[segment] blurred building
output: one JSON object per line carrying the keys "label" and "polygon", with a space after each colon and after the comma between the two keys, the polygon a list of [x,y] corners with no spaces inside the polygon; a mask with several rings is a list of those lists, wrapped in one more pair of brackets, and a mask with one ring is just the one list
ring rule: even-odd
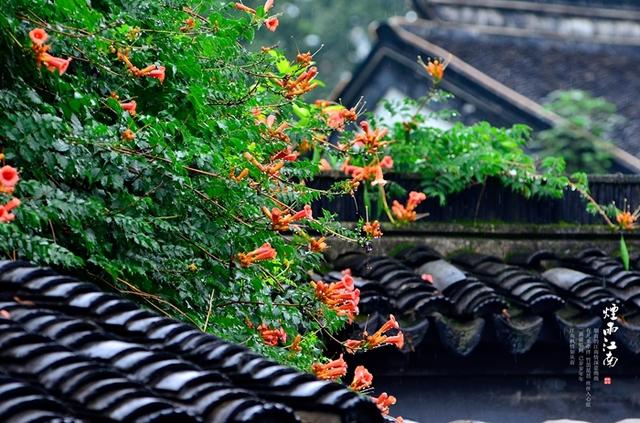
{"label": "blurred building", "polygon": [[561,117],[544,109],[540,102],[555,90],[579,89],[612,102],[626,122],[610,137],[615,140],[612,172],[640,173],[640,36],[640,3],[629,0],[413,0],[415,15],[408,17],[393,17],[376,27],[377,42],[366,59],[361,63],[350,80],[338,88],[333,96],[347,106],[355,105],[362,96],[366,99],[369,110],[375,110],[381,100],[423,96],[429,88],[430,80],[416,60],[417,56],[450,59],[442,88],[454,94],[456,98],[447,106],[459,110],[462,122],[471,123],[483,120],[502,127],[524,122],[535,130],[543,130],[562,123]]}

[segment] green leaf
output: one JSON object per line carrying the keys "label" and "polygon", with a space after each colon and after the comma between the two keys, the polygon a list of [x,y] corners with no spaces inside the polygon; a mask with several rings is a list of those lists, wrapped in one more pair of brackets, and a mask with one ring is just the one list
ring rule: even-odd
{"label": "green leaf", "polygon": [[310,111],[306,108],[294,104],[293,103],[292,108],[294,112],[299,118],[304,119],[308,118],[310,115]]}
{"label": "green leaf", "polygon": [[286,59],[281,59],[283,60],[279,60],[276,64],[276,66],[281,75],[286,75],[292,72],[294,69],[290,64],[288,60]]}
{"label": "green leaf", "polygon": [[630,267],[630,263],[629,252],[625,241],[623,235],[621,235],[620,240],[620,256],[625,269],[626,270],[628,271]]}

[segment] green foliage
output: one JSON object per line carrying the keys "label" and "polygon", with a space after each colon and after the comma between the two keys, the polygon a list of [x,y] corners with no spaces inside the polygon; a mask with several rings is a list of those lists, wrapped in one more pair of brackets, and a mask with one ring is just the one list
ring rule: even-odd
{"label": "green foliage", "polygon": [[[256,122],[255,109],[289,125],[287,133],[294,147],[303,139],[312,139],[320,126],[317,110],[296,99],[285,98],[276,81],[297,77],[306,70],[294,64],[283,65],[283,55],[249,51],[242,45],[251,41],[261,21],[220,2],[193,2],[188,10],[183,1],[57,0],[10,0],[3,2],[0,18],[0,135],[6,162],[19,169],[21,178],[14,195],[22,200],[14,222],[0,225],[0,253],[72,271],[90,279],[135,294],[152,307],[194,323],[226,339],[242,343],[289,364],[305,369],[321,357],[320,332],[337,330],[344,321],[317,301],[305,272],[320,263],[320,254],[308,251],[306,228],[351,236],[326,217],[299,223],[300,229],[292,240],[273,230],[260,208],[278,207],[297,211],[322,194],[306,188],[303,182],[317,172],[318,164],[306,158],[285,165],[276,177],[271,177],[242,156],[247,152],[266,165],[273,154],[284,149],[288,143],[271,135],[266,124]],[[50,34],[51,55],[74,58],[64,76],[37,66],[28,33],[39,26]],[[301,354],[290,352],[284,343],[277,347],[266,346],[255,328],[261,324],[286,330],[288,344],[298,334],[303,334]],[[132,75],[114,51],[126,52],[134,66],[165,65],[166,81]],[[235,256],[251,251],[268,241],[277,251],[277,259],[240,267]],[[121,101],[136,100],[138,113],[135,117],[124,111],[110,93],[116,92]],[[250,176],[239,180],[228,177],[247,167]],[[125,140],[121,135],[127,128],[135,132],[135,140]],[[190,17],[195,21],[195,28],[180,29]]]}
{"label": "green foliage", "polygon": [[594,98],[588,93],[577,89],[567,91],[557,91],[550,94],[545,103],[546,108],[564,118],[566,123],[537,134],[534,145],[538,149],[541,156],[552,155],[561,156],[566,160],[568,171],[582,170],[592,174],[607,173],[611,166],[612,161],[611,149],[613,145],[608,138],[615,126],[622,122],[622,118],[616,114],[616,106],[602,98]]}
{"label": "green foliage", "polygon": [[[394,159],[394,172],[416,172],[421,175],[424,192],[429,196],[438,198],[443,205],[448,195],[461,191],[472,185],[482,183],[492,177],[498,178],[504,185],[526,196],[542,196],[561,197],[569,181],[565,173],[564,161],[560,158],[548,157],[538,162],[523,150],[530,137],[530,129],[523,125],[515,125],[510,128],[496,128],[485,122],[467,126],[457,122],[449,129],[439,129],[430,125],[429,119],[435,117],[441,118],[448,114],[444,112],[425,117],[415,114],[415,100],[408,100],[401,104],[387,104],[386,107],[398,121],[390,126],[388,151]],[[576,174],[571,177],[580,188],[587,190],[586,175]],[[419,102],[423,106],[434,97],[430,96]],[[435,98],[447,98],[443,94],[436,91]]]}
{"label": "green foliage", "polygon": [[629,252],[623,235],[621,235],[620,240],[620,255],[624,268],[624,269],[628,271],[630,266],[629,262],[630,260],[629,256]]}

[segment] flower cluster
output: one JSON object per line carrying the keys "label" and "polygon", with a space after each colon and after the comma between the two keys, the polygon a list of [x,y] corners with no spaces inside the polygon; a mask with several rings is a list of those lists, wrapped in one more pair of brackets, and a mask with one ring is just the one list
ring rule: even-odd
{"label": "flower cluster", "polygon": [[392,212],[399,222],[411,222],[416,220],[417,216],[415,210],[418,205],[428,197],[423,193],[413,191],[409,193],[409,197],[405,207],[396,200],[393,201],[392,208]]}
{"label": "flower cluster", "polygon": [[[9,194],[13,193],[15,187],[19,180],[19,175],[17,171],[14,167],[8,165],[4,165],[0,170],[0,193],[4,193]],[[2,154],[2,158],[4,157]]]}
{"label": "flower cluster", "polygon": [[344,131],[346,123],[356,121],[358,114],[355,107],[350,109],[348,109],[341,105],[336,103],[330,102],[326,100],[317,100],[315,104],[327,118],[327,124],[329,127],[338,131]]}
{"label": "flower cluster", "polygon": [[138,78],[141,77],[146,77],[158,79],[163,84],[165,77],[165,67],[153,64],[154,65],[149,65],[142,69],[140,69],[133,64],[130,60],[128,56],[128,50],[121,51],[112,46],[110,48],[112,53],[116,54],[117,58],[124,63],[129,73]]}
{"label": "flower cluster", "polygon": [[229,173],[229,178],[235,181],[235,182],[239,182],[246,178],[249,174],[249,169],[247,168],[242,169],[236,176],[235,172],[235,168],[232,168]]}
{"label": "flower cluster", "polygon": [[289,145],[288,147],[276,153],[270,157],[271,162],[279,160],[289,161],[293,161],[297,160],[300,154],[298,151],[294,151]]}
{"label": "flower cluster", "polygon": [[[327,380],[331,380],[335,381],[347,374],[347,364],[341,353],[338,359],[333,360],[325,364],[315,363],[312,366],[312,371],[318,379]],[[373,375],[364,366],[360,365],[355,368],[353,379],[349,386],[350,389],[356,392],[362,392],[371,388],[373,381]],[[396,398],[384,392],[377,397],[370,397],[372,401],[376,404],[382,415],[388,415],[390,407],[396,403]],[[402,417],[397,417],[395,421],[401,423],[404,421]]]}
{"label": "flower cluster", "polygon": [[4,205],[0,205],[0,222],[5,223],[9,222],[15,219],[15,216],[12,212],[12,210],[19,206],[22,202],[17,198],[13,198]]}
{"label": "flower cluster", "polygon": [[282,328],[274,329],[268,327],[264,324],[262,324],[257,327],[257,329],[264,342],[268,345],[273,346],[277,346],[280,342],[285,343],[287,338],[286,333]]}
{"label": "flower cluster", "polygon": [[384,392],[377,397],[372,397],[372,399],[380,410],[383,415],[388,415],[390,406],[394,405],[397,401],[395,397],[387,394],[388,393]]}
{"label": "flower cluster", "polygon": [[278,126],[274,128],[274,125],[276,120],[276,116],[272,114],[265,118],[257,108],[253,110],[254,117],[255,115],[258,123],[262,123],[266,126],[267,132],[266,130],[267,137],[271,139],[276,139],[288,143],[290,142],[290,137],[284,132],[289,126],[288,122],[283,122]]}
{"label": "flower cluster", "polygon": [[359,289],[356,289],[354,282],[349,270],[343,271],[343,278],[337,282],[327,283],[320,281],[315,281],[311,282],[317,298],[340,316],[347,316],[350,322],[353,321],[354,317],[359,313],[358,306],[360,295]]}
{"label": "flower cluster", "polygon": [[[394,316],[390,314],[389,320],[382,325],[374,334],[370,335],[365,331],[361,340],[356,340],[350,339],[344,342],[344,346],[347,351],[351,353],[361,350],[366,350],[384,345],[393,345],[400,349],[402,349],[404,345],[404,337]],[[397,330],[396,335],[387,335],[387,332],[392,330]]]}
{"label": "flower cluster", "polygon": [[263,164],[258,161],[251,153],[245,151],[244,157],[257,168],[262,172],[270,177],[274,178],[279,176],[280,171],[284,166],[285,163],[284,160],[279,160],[272,162],[268,164]]}
{"label": "flower cluster", "polygon": [[264,22],[265,27],[272,32],[275,32],[279,24],[279,21],[277,17],[268,17]]}
{"label": "flower cluster", "polygon": [[288,346],[289,350],[293,353],[300,353],[302,350],[302,346],[300,345],[302,340],[302,336],[300,334],[296,335],[292,343]]}
{"label": "flower cluster", "polygon": [[301,74],[295,79],[293,79],[288,75],[282,78],[276,78],[273,82],[281,88],[282,88],[284,97],[288,99],[292,99],[308,92],[314,89],[318,86],[318,83],[314,80],[318,73],[317,67],[311,67]]}
{"label": "flower cluster", "polygon": [[[279,22],[278,17],[274,16],[265,19],[263,23],[267,29],[273,32],[278,28]],[[241,3],[237,2],[233,5],[236,9],[247,13],[255,17],[257,14],[256,10]],[[274,0],[267,0],[264,5],[263,8],[264,13],[266,13],[272,8],[274,4]]]}
{"label": "flower cluster", "polygon": [[[0,170],[0,193],[7,194],[12,194],[20,178],[18,172],[14,167],[5,164]],[[6,223],[15,219],[15,215],[11,212],[22,203],[18,198],[13,197],[5,204],[0,206],[0,223]],[[4,155],[0,153],[0,160],[4,160]]]}
{"label": "flower cluster", "polygon": [[360,126],[363,132],[357,134],[351,144],[353,147],[362,147],[369,153],[375,153],[382,147],[386,146],[388,143],[381,140],[388,134],[388,129],[371,129],[370,124],[366,121],[360,122]]}
{"label": "flower cluster", "polygon": [[331,361],[325,364],[317,363],[312,364],[312,371],[316,376],[318,378],[324,380],[336,380],[340,378],[346,374],[347,370],[347,364],[343,358],[342,353],[339,358]]}
{"label": "flower cluster", "polygon": [[135,100],[131,100],[127,102],[120,102],[120,98],[116,92],[111,92],[110,97],[119,102],[120,107],[125,111],[129,113],[132,116],[136,116],[136,112],[137,104]]}
{"label": "flower cluster", "polygon": [[354,371],[354,377],[352,382],[349,387],[355,391],[362,391],[368,388],[372,385],[373,375],[363,366],[359,364]]}
{"label": "flower cluster", "polygon": [[184,19],[184,24],[180,29],[181,32],[187,32],[195,28],[196,24],[194,19],[191,17]]}
{"label": "flower cluster", "polygon": [[389,156],[384,156],[382,160],[374,159],[369,165],[361,167],[349,164],[349,158],[346,159],[341,168],[341,169],[347,176],[351,176],[351,184],[353,189],[357,189],[361,181],[371,181],[372,186],[380,185],[383,186],[388,182],[384,179],[383,168],[390,169],[393,167],[393,159]]}
{"label": "flower cluster", "polygon": [[619,211],[616,215],[616,221],[620,229],[625,230],[632,230],[636,229],[638,220],[640,216],[640,207],[632,212],[628,210],[623,211]]}
{"label": "flower cluster", "polygon": [[136,110],[137,104],[134,100],[127,102],[120,102],[120,105],[123,110],[127,112],[132,116],[136,116]]}
{"label": "flower cluster", "polygon": [[321,253],[325,251],[328,247],[325,237],[322,237],[318,238],[309,238],[309,250],[312,252]]}
{"label": "flower cluster", "polygon": [[448,65],[448,61],[444,61],[440,59],[430,59],[425,63],[419,56],[419,62],[427,73],[432,78],[434,83],[437,84],[443,79],[445,70]]}
{"label": "flower cluster", "polygon": [[[389,320],[382,325],[373,335],[367,336],[365,335],[365,339],[366,343],[369,348],[374,348],[381,345],[390,344],[395,346],[400,349],[404,347],[404,337],[394,316],[390,314]],[[391,330],[398,330],[397,334],[392,336],[386,334]]]}
{"label": "flower cluster", "polygon": [[312,211],[310,205],[305,205],[303,209],[292,215],[292,214],[284,212],[278,208],[274,208],[270,211],[265,207],[261,208],[264,214],[271,222],[272,229],[278,231],[286,231],[290,229],[291,223],[305,219],[312,219]]}
{"label": "flower cluster", "polygon": [[71,61],[71,58],[64,59],[53,56],[48,52],[52,46],[45,44],[49,37],[45,30],[41,28],[35,28],[28,33],[32,43],[32,49],[35,55],[38,66],[44,65],[50,72],[57,70],[61,76],[66,72]]}
{"label": "flower cluster", "polygon": [[258,261],[272,260],[276,258],[277,254],[276,250],[271,247],[270,243],[265,242],[262,246],[250,252],[246,253],[238,253],[236,257],[242,267],[247,267],[253,264]]}
{"label": "flower cluster", "polygon": [[303,67],[306,67],[311,64],[311,63],[313,59],[313,56],[310,51],[303,53],[298,53],[296,57],[296,62]]}
{"label": "flower cluster", "polygon": [[365,234],[367,237],[374,238],[379,238],[384,234],[381,230],[381,225],[379,221],[375,220],[370,222],[366,222],[363,226],[362,230]]}
{"label": "flower cluster", "polygon": [[135,139],[135,134],[131,129],[127,128],[122,132],[121,137],[124,141],[131,141]]}

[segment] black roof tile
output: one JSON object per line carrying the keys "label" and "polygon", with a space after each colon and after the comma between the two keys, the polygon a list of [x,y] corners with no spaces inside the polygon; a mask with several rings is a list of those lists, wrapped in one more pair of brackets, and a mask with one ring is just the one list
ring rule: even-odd
{"label": "black roof tile", "polygon": [[308,413],[320,412],[328,413],[345,422],[372,422],[383,420],[371,399],[349,391],[344,385],[318,380],[313,376],[275,363],[240,346],[228,343],[188,325],[142,310],[134,303],[113,294],[103,293],[94,285],[59,276],[49,269],[36,268],[24,262],[0,261],[0,298],[11,298],[0,302],[0,308],[10,314],[10,319],[0,318],[0,393],[4,389],[12,394],[0,395],[0,421],[125,422],[299,422],[297,411]]}
{"label": "black roof tile", "polygon": [[498,258],[484,254],[464,252],[453,256],[452,262],[461,266],[489,285],[493,287],[512,301],[534,313],[542,313],[559,309],[564,305],[564,300],[552,290],[550,286],[538,276],[518,266],[507,264]]}
{"label": "black roof tile", "polygon": [[79,423],[83,420],[73,418],[70,411],[60,402],[51,397],[43,390],[21,380],[14,378],[4,373],[0,373],[0,397],[2,400],[0,403],[0,421],[21,423],[42,422]]}
{"label": "black roof tile", "polygon": [[[495,256],[465,251],[452,254],[448,259],[425,245],[402,250],[393,258],[369,255],[361,252],[345,252],[333,261],[335,271],[325,274],[325,280],[335,280],[342,277],[338,270],[350,269],[361,290],[361,300],[374,295],[387,306],[360,310],[362,315],[344,336],[354,339],[367,328],[370,332],[386,320],[389,312],[395,314],[405,335],[405,353],[432,349],[434,336],[443,347],[459,356],[468,356],[484,344],[498,344],[510,354],[525,354],[538,343],[561,345],[569,343],[571,335],[582,329],[598,330],[603,327],[602,308],[616,303],[620,308],[619,330],[613,337],[632,355],[640,354],[640,273],[625,270],[621,264],[601,251],[592,249],[565,257],[546,250],[509,254],[507,262]],[[433,285],[421,277],[423,273],[431,274]],[[364,282],[359,276],[369,277]]]}

